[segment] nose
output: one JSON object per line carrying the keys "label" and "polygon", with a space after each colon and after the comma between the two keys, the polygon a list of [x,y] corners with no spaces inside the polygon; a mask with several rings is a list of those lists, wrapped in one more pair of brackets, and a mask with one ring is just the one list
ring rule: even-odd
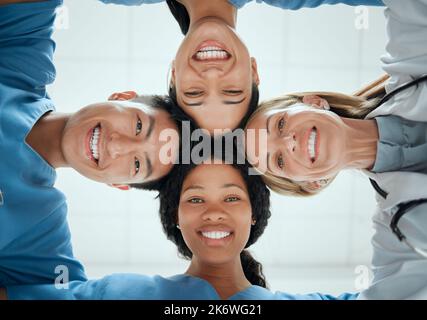
{"label": "nose", "polygon": [[118,133],[112,133],[109,139],[108,139],[106,148],[108,153],[112,159],[116,159],[122,156],[135,152],[138,145],[138,142],[134,139],[121,135]]}
{"label": "nose", "polygon": [[202,75],[207,79],[217,79],[217,78],[222,76],[224,73],[223,69],[218,66],[208,66],[210,65],[203,67],[201,70]]}
{"label": "nose", "polygon": [[223,221],[226,220],[227,215],[220,207],[216,206],[215,207],[211,207],[206,210],[202,217],[204,221],[209,221],[214,223],[218,223]]}
{"label": "nose", "polygon": [[284,136],[283,141],[284,144],[289,153],[293,153],[295,151],[296,147],[296,137],[294,132],[289,132]]}

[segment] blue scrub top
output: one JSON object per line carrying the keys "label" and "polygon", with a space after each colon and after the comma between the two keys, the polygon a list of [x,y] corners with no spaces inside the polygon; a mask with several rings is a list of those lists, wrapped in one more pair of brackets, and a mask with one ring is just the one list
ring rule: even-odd
{"label": "blue scrub top", "polygon": [[[344,4],[354,6],[362,5],[377,6],[384,6],[384,3],[380,0],[256,0],[257,3],[264,3],[284,9],[296,10],[304,7],[309,8],[314,8],[326,4],[334,5],[335,4]],[[107,4],[121,4],[130,6],[134,5],[149,4],[164,2],[166,0],[99,0]],[[242,8],[246,4],[255,0],[228,0],[231,4],[238,8]]]}
{"label": "blue scrub top", "polygon": [[51,38],[56,8],[62,4],[62,0],[53,0],[44,2],[6,5],[0,7],[0,193],[0,287],[16,284],[39,283],[52,283],[59,276],[66,276],[64,266],[68,268],[70,280],[86,280],[82,265],[73,258],[69,229],[66,219],[67,208],[65,196],[58,190],[53,187],[56,177],[55,170],[25,142],[25,138],[35,123],[47,112],[54,110],[54,106],[46,91],[46,86],[54,81],[55,69],[52,60],[55,44]]}
{"label": "blue scrub top", "polygon": [[[114,274],[98,280],[92,280],[84,282],[80,281],[71,282],[68,289],[56,289],[54,285],[40,285],[14,286],[6,288],[7,290],[8,299],[13,300],[41,299],[54,300],[62,299],[73,300],[90,300],[94,299],[99,300],[161,300],[220,300],[219,296],[214,288],[210,283],[200,278],[182,274],[166,278],[159,276],[149,276],[133,274]],[[345,293],[336,297],[319,293],[305,294],[290,294],[283,292],[272,292],[260,286],[252,285],[246,289],[237,293],[229,298],[229,300],[353,300],[358,297],[358,293]]]}

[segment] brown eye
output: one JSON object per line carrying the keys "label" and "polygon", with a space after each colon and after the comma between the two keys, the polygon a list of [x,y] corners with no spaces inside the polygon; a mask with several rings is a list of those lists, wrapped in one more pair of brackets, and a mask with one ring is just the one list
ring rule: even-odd
{"label": "brown eye", "polygon": [[138,174],[138,173],[140,169],[140,162],[136,157],[134,161],[135,169],[135,175]]}
{"label": "brown eye", "polygon": [[189,199],[188,202],[195,204],[203,203],[203,200],[200,198],[191,198],[193,199]]}
{"label": "brown eye", "polygon": [[136,135],[139,135],[141,133],[142,129],[142,122],[138,116],[138,118],[136,128]]}
{"label": "brown eye", "polygon": [[241,199],[235,196],[229,196],[231,197],[227,197],[225,200],[225,202],[235,202],[240,200]]}
{"label": "brown eye", "polygon": [[284,166],[284,162],[283,157],[282,155],[279,155],[277,159],[277,163],[278,167],[282,170]]}
{"label": "brown eye", "polygon": [[283,129],[285,125],[285,121],[283,116],[279,121],[278,124],[278,129],[280,133]]}

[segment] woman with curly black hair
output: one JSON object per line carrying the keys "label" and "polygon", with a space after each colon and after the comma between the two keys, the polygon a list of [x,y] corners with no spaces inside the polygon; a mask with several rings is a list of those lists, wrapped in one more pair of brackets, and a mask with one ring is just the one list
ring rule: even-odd
{"label": "woman with curly black hair", "polygon": [[266,288],[266,281],[262,271],[262,265],[255,260],[246,248],[252,245],[263,233],[271,214],[270,209],[269,192],[258,176],[251,176],[247,174],[247,166],[220,164],[202,164],[195,167],[190,165],[183,165],[172,172],[171,177],[160,191],[160,216],[163,228],[168,238],[176,244],[180,255],[192,261],[185,274],[206,280],[215,288],[221,298],[227,298],[245,288],[255,285]]}
{"label": "woman with curly black hair", "polygon": [[[334,297],[317,293],[302,295],[296,295],[280,292],[274,293],[268,290],[262,267],[246,249],[262,235],[270,216],[270,193],[258,175],[247,175],[248,167],[221,163],[219,164],[181,165],[175,166],[169,178],[160,190],[160,216],[163,228],[168,238],[176,244],[180,254],[191,261],[185,273],[170,277],[150,276],[131,274],[118,274],[107,276],[99,280],[81,281],[70,282],[66,290],[59,290],[53,285],[14,286],[6,288],[8,299],[147,299],[186,300],[201,299],[212,300],[225,299],[238,300],[261,299],[280,299],[284,300],[297,299],[311,300],[338,299],[354,299],[359,295],[346,293],[338,297]],[[3,293],[0,288],[0,298]]]}

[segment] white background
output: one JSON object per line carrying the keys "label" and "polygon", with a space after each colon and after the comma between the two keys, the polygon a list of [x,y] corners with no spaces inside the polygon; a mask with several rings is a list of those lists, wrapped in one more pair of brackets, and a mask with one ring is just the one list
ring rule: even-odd
{"label": "white background", "polygon": [[[183,36],[165,3],[135,7],[105,5],[94,0],[67,0],[60,16],[59,27],[54,35],[57,45],[55,59],[57,78],[49,91],[60,112],[73,112],[88,104],[105,100],[111,93],[123,90],[132,90],[146,94],[166,94],[167,71]],[[385,21],[382,8],[370,8],[368,12],[368,28],[358,30],[354,24],[361,14],[356,8],[340,5],[291,12],[253,2],[238,11],[238,32],[257,61],[261,80],[261,100],[292,91],[325,90],[350,93],[382,75],[379,59],[385,48]],[[364,176],[357,171],[348,171],[340,174],[331,187],[319,196],[309,199],[298,199],[272,195],[272,217],[264,235],[251,249],[263,266],[271,289],[294,293],[319,292],[337,294],[346,291],[358,291],[355,285],[358,275],[354,269],[359,265],[369,265],[371,253],[370,238],[372,234],[371,221],[375,201],[373,190]],[[184,272],[187,262],[177,257],[176,249],[162,233],[157,213],[158,205],[154,193],[135,191],[123,192],[88,180],[69,169],[59,169],[57,187],[67,195],[69,207],[69,217],[76,256],[82,260],[90,277],[100,277],[108,273],[133,272],[166,276]]]}

